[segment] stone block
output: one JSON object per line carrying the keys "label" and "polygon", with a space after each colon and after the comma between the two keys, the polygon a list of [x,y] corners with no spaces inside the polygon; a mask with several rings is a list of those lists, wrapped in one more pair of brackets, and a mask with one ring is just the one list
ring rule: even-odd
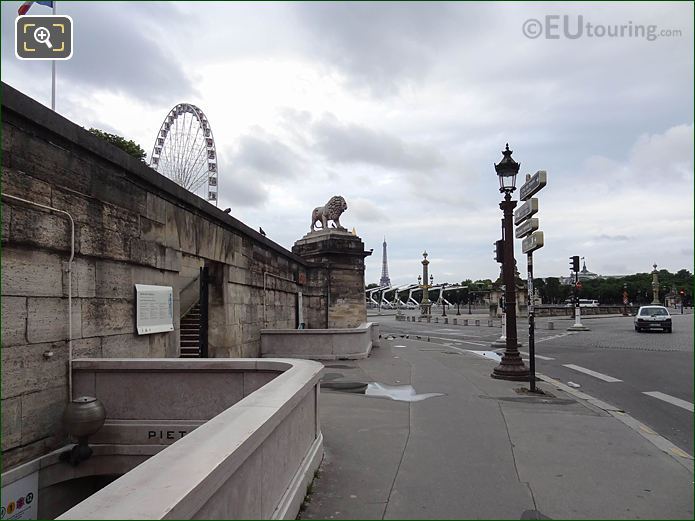
{"label": "stone block", "polygon": [[163,358],[167,357],[168,347],[171,340],[174,335],[178,335],[179,331],[175,330],[175,331],[164,333],[160,333],[147,335],[149,338],[149,346],[148,357],[153,358]]}
{"label": "stone block", "polygon": [[128,264],[102,260],[98,260],[95,264],[95,297],[107,298],[134,299],[134,287],[132,281],[132,268]]}
{"label": "stone block", "polygon": [[24,391],[24,381],[25,377],[24,366],[24,355],[23,351],[25,346],[4,347],[4,345],[0,351],[2,367],[1,392],[3,399],[21,395]]}
{"label": "stone block", "polygon": [[101,345],[103,340],[99,337],[94,337],[90,338],[82,338],[73,340],[73,358],[102,358],[102,352]]}
{"label": "stone block", "polygon": [[21,444],[25,445],[43,438],[58,436],[62,434],[62,417],[67,399],[67,386],[63,385],[46,389],[33,393],[26,394],[21,397],[22,426],[21,431]]}
{"label": "stone block", "polygon": [[2,290],[3,296],[15,295],[20,296],[62,296],[62,256],[42,251],[35,251],[6,247],[2,250]]}
{"label": "stone block", "polygon": [[97,298],[82,301],[82,336],[87,337],[122,334],[135,332],[134,307],[134,301],[121,299],[104,299]]}
{"label": "stone block", "polygon": [[80,226],[80,252],[84,255],[107,258],[117,260],[129,260],[130,256],[130,248],[131,238],[128,236],[116,231],[103,228],[97,228],[87,225]]}
{"label": "stone block", "polygon": [[163,199],[148,191],[146,195],[145,217],[160,224],[166,224],[166,218],[167,202]]}
{"label": "stone block", "polygon": [[27,307],[26,297],[16,297],[2,296],[2,326],[1,331],[3,348],[26,343]]}
{"label": "stone block", "polygon": [[157,244],[166,245],[166,225],[152,220],[140,215],[140,222],[139,226],[140,230],[140,238],[144,240],[157,243]]}
{"label": "stone block", "polygon": [[45,389],[62,385],[68,386],[68,348],[66,342],[50,343],[34,344],[22,347],[23,355],[24,388],[23,393],[40,391]]}
{"label": "stone block", "polygon": [[[51,186],[47,183],[33,177],[21,171],[6,168],[2,168],[2,189],[3,193],[25,199],[48,206],[53,206],[51,198]],[[69,208],[55,207],[69,211]]]}
{"label": "stone block", "polygon": [[154,335],[121,334],[102,337],[102,354],[104,358],[127,358],[150,357],[150,341],[149,337]]}
{"label": "stone block", "polygon": [[[91,260],[77,258],[72,262],[72,297],[82,297],[86,298],[95,296],[95,263]],[[62,271],[63,295],[68,296],[68,261],[62,263]]]}
{"label": "stone block", "polygon": [[[27,206],[26,207],[16,206],[12,209],[11,220],[10,239],[12,244],[22,244],[34,246],[43,249],[49,249],[69,252],[71,247],[71,228],[69,219],[64,214],[60,214]],[[78,245],[80,230],[75,228],[75,240]]]}
{"label": "stone block", "polygon": [[[50,342],[68,339],[68,298],[51,298],[29,297],[27,303],[27,341],[31,343]],[[82,325],[79,299],[72,299],[72,338],[78,338],[82,336]]]}
{"label": "stone block", "polygon": [[163,269],[176,272],[181,272],[182,257],[182,253],[180,251],[170,248],[165,248],[164,265]]}
{"label": "stone block", "polygon": [[2,221],[2,233],[1,240],[3,244],[10,241],[10,236],[12,208],[10,205],[6,205],[3,201],[2,206],[2,214],[0,218]]}
{"label": "stone block", "polygon": [[[3,393],[3,398],[1,403],[2,413],[1,417],[2,421],[2,427],[1,431],[2,435],[1,448],[3,453],[12,448],[21,444],[21,420],[22,416],[21,399],[19,396],[5,399]],[[3,462],[6,469],[7,467],[7,461],[4,453],[3,455]],[[5,378],[3,376],[3,384]]]}
{"label": "stone block", "polygon": [[165,265],[165,246],[152,242],[140,239],[133,239],[131,244],[130,257],[130,261],[136,263],[160,269],[164,269]]}

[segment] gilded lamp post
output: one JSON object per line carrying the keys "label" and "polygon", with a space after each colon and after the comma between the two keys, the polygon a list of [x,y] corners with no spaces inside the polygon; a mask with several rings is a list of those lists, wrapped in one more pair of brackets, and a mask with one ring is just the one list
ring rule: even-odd
{"label": "gilded lamp post", "polygon": [[651,304],[656,305],[660,304],[659,295],[659,284],[657,266],[655,262],[653,265],[654,271],[653,269],[652,274],[653,278],[652,283],[653,298]]}

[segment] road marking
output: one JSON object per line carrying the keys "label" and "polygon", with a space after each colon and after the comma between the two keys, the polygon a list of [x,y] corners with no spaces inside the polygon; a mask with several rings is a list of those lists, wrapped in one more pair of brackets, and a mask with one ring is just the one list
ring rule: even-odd
{"label": "road marking", "polygon": [[486,347],[489,345],[485,343],[474,342],[457,339],[448,338],[442,337],[431,336],[429,338],[431,339],[435,339],[444,340],[448,342],[463,343]]}
{"label": "road marking", "polygon": [[536,343],[543,342],[550,340],[561,338],[575,334],[576,333],[570,332],[566,333],[564,333],[551,336],[538,339],[535,340]]}
{"label": "road marking", "polygon": [[572,364],[563,364],[563,366],[586,374],[607,382],[621,382],[622,380],[600,373],[583,367]]}
{"label": "road marking", "polygon": [[[543,360],[547,360],[547,361],[551,360],[555,360],[555,358],[538,355],[536,353],[535,358],[537,358]],[[520,351],[519,352],[520,354],[531,357],[530,356],[530,354],[528,352]]]}
{"label": "road marking", "polygon": [[649,392],[643,392],[643,394],[659,399],[685,409],[691,412],[694,412],[694,407],[693,403],[656,391]]}

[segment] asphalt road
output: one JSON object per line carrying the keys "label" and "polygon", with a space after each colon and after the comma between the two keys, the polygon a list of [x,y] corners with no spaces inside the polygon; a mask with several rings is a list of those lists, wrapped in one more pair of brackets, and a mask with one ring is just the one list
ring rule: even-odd
{"label": "asphalt road", "polygon": [[[570,385],[585,393],[618,407],[693,456],[693,315],[673,315],[673,334],[658,331],[638,333],[634,331],[633,317],[618,317],[589,319],[582,322],[592,329],[587,332],[567,332],[566,328],[574,322],[567,320],[555,320],[555,330],[547,330],[545,319],[538,322],[536,332],[536,371]],[[382,334],[414,335],[457,350],[486,351],[498,349],[490,346],[491,341],[498,339],[502,330],[498,327],[457,326],[431,323],[397,322],[393,316],[369,317],[380,322]],[[528,358],[528,326],[523,318],[518,333],[523,358]]]}

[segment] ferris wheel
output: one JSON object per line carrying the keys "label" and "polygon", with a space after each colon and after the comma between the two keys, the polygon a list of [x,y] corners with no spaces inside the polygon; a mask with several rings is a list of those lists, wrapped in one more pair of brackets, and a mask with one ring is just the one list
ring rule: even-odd
{"label": "ferris wheel", "polygon": [[216,149],[212,131],[208,119],[199,107],[188,103],[180,103],[170,110],[161,126],[154,145],[149,165],[184,188],[217,205],[218,197],[218,173]]}

